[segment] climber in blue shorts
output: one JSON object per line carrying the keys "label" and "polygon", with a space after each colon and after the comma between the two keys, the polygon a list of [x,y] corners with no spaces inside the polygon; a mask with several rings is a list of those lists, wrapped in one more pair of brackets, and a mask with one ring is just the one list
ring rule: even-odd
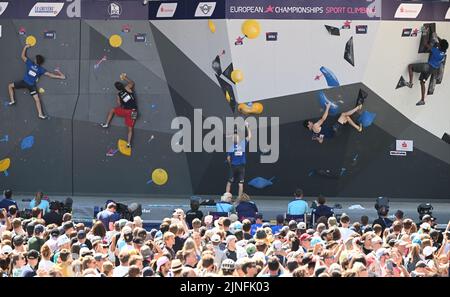
{"label": "climber in blue shorts", "polygon": [[14,93],[14,89],[28,89],[35,102],[38,113],[38,117],[41,119],[45,119],[48,117],[43,114],[42,108],[40,100],[37,89],[36,83],[40,76],[45,75],[51,78],[60,79],[65,79],[65,75],[58,70],[54,72],[56,73],[48,72],[45,68],[41,67],[45,60],[43,56],[37,54],[34,62],[26,56],[26,52],[30,45],[25,45],[22,51],[21,56],[22,60],[26,65],[26,72],[22,80],[11,83],[8,86],[10,100],[9,105],[11,106],[15,104]]}
{"label": "climber in blue shorts", "polygon": [[312,141],[318,141],[321,145],[325,138],[332,138],[337,135],[342,126],[348,123],[353,127],[359,132],[363,131],[362,124],[357,125],[352,119],[351,116],[356,112],[362,109],[362,104],[357,105],[354,109],[342,113],[334,124],[330,126],[323,126],[323,124],[327,118],[331,104],[327,102],[325,111],[322,117],[315,123],[310,120],[304,120],[304,127],[312,132]]}

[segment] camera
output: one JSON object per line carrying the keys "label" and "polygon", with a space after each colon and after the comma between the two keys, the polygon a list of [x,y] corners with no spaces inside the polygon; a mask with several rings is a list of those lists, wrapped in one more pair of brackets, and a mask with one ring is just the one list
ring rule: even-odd
{"label": "camera", "polygon": [[423,203],[418,206],[417,211],[418,211],[420,220],[426,215],[430,215],[432,218],[432,212],[433,208],[431,204],[429,203]]}

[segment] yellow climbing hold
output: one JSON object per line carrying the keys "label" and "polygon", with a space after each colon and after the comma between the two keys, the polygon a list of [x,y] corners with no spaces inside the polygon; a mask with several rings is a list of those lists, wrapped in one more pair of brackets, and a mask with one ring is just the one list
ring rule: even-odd
{"label": "yellow climbing hold", "polygon": [[39,87],[38,92],[41,94],[45,93],[45,89],[44,88],[40,88]]}
{"label": "yellow climbing hold", "polygon": [[230,102],[231,100],[231,98],[228,92],[229,91],[226,91],[225,96],[227,101]]}
{"label": "yellow climbing hold", "polygon": [[8,169],[10,166],[11,161],[10,158],[6,158],[2,160],[0,160],[0,172],[4,172],[4,171],[8,170]]}
{"label": "yellow climbing hold", "polygon": [[253,19],[249,19],[251,20],[247,20],[243,23],[241,28],[242,32],[247,38],[252,39],[257,38],[259,35],[261,30],[260,25],[258,21]]}
{"label": "yellow climbing hold", "polygon": [[32,46],[32,47],[36,45],[37,40],[36,39],[33,35],[29,35],[26,39],[26,44]]}
{"label": "yellow climbing hold", "polygon": [[118,142],[118,149],[120,152],[122,154],[126,156],[131,156],[131,148],[127,146],[127,142],[125,140],[119,139]]}
{"label": "yellow climbing hold", "polygon": [[155,184],[160,186],[165,184],[168,180],[168,174],[165,169],[160,168],[156,168],[152,173],[152,179]]}
{"label": "yellow climbing hold", "polygon": [[212,20],[208,20],[208,26],[211,32],[214,33],[216,32],[216,28],[215,24]]}
{"label": "yellow climbing hold", "polygon": [[122,39],[120,35],[115,34],[111,36],[110,35],[109,41],[110,45],[115,48],[120,47],[122,43]]}
{"label": "yellow climbing hold", "polygon": [[231,78],[233,81],[233,82],[237,83],[241,82],[244,78],[242,71],[238,69],[234,69],[236,70],[233,70],[231,74]]}
{"label": "yellow climbing hold", "polygon": [[261,114],[263,110],[263,105],[260,103],[255,103],[248,105],[250,104],[244,103],[242,103],[238,105],[238,111],[243,114],[248,115],[255,114],[253,115]]}

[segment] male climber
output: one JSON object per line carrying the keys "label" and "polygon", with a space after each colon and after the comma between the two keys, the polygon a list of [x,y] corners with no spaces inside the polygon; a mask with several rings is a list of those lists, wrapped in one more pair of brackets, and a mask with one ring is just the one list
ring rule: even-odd
{"label": "male climber", "polygon": [[446,56],[446,52],[449,46],[447,40],[441,39],[433,32],[432,38],[434,46],[430,43],[428,43],[424,46],[428,49],[432,51],[429,59],[427,63],[417,63],[408,65],[409,81],[406,85],[411,89],[413,85],[413,72],[421,73],[419,79],[421,86],[421,100],[415,104],[418,106],[425,104],[425,84],[429,77],[438,73],[440,67],[444,60]]}
{"label": "male climber", "polygon": [[336,122],[331,126],[327,126],[321,127],[327,118],[331,104],[327,102],[325,111],[322,117],[315,123],[309,120],[304,120],[304,125],[308,130],[312,131],[312,140],[317,141],[321,144],[324,140],[324,138],[332,138],[335,136],[342,126],[348,123],[355,128],[359,132],[363,131],[362,124],[357,125],[351,118],[354,113],[362,109],[362,104],[357,105],[354,109],[348,111],[341,114]]}
{"label": "male climber", "polygon": [[101,126],[104,128],[108,128],[111,121],[114,115],[125,118],[125,124],[128,128],[128,138],[127,147],[131,148],[131,143],[133,132],[133,128],[135,124],[137,117],[137,107],[136,98],[134,90],[135,82],[129,79],[125,73],[120,74],[120,79],[126,81],[128,85],[125,85],[121,82],[115,82],[115,88],[119,91],[116,98],[117,102],[117,107],[111,109],[107,117],[106,123],[102,123]]}
{"label": "male climber", "polygon": [[38,117],[41,119],[45,119],[48,117],[43,114],[42,108],[39,96],[37,90],[36,83],[40,76],[45,75],[51,78],[60,79],[65,79],[65,75],[58,70],[55,71],[55,73],[48,72],[42,65],[45,59],[42,55],[36,55],[34,62],[26,56],[26,52],[30,45],[25,45],[22,51],[21,56],[22,60],[26,65],[26,72],[22,80],[11,83],[8,85],[10,101],[9,104],[10,106],[15,104],[14,93],[14,89],[21,89],[25,88],[28,89],[35,102],[38,113]]}
{"label": "male climber", "polygon": [[240,141],[237,131],[236,130],[233,136],[233,146],[228,150],[227,155],[227,160],[229,167],[229,176],[225,192],[231,193],[231,184],[237,180],[239,187],[238,193],[238,197],[241,197],[243,190],[245,174],[246,154],[246,146],[250,140],[252,136],[247,121],[245,124],[247,132],[247,136],[244,140]]}

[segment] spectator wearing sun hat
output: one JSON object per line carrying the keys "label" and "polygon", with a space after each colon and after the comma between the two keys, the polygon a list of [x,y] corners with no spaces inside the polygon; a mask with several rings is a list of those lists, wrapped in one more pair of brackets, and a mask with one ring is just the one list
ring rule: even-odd
{"label": "spectator wearing sun hat", "polygon": [[213,245],[215,255],[214,260],[214,264],[218,267],[220,267],[221,263],[226,259],[227,259],[227,256],[225,255],[225,251],[221,249],[220,245],[221,241],[221,237],[217,234],[214,234],[211,238],[211,242]]}

